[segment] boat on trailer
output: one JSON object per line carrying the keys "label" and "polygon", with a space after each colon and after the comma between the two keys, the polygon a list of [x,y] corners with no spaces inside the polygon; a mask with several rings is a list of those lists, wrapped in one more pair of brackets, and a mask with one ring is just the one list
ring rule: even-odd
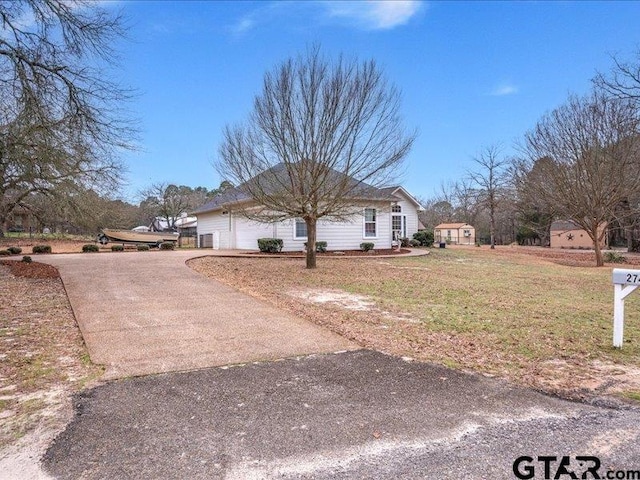
{"label": "boat on trailer", "polygon": [[177,243],[180,234],[173,232],[141,232],[129,230],[103,229],[101,233],[98,236],[97,241],[103,245],[105,245],[110,242],[114,243],[129,244],[146,244],[150,246],[155,246],[159,247],[162,243],[168,242]]}

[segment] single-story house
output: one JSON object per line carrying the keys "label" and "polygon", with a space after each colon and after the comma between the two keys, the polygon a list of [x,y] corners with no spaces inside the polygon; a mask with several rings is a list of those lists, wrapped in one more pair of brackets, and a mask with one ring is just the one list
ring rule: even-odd
{"label": "single-story house", "polygon": [[434,243],[446,243],[458,245],[474,245],[476,241],[476,233],[474,227],[466,223],[443,223],[436,226],[434,230]]}
{"label": "single-story house", "polygon": [[[358,190],[357,198],[353,199],[353,214],[341,221],[318,219],[316,241],[327,241],[327,250],[357,250],[362,242],[372,242],[375,249],[389,249],[396,238],[411,238],[418,230],[418,211],[424,210],[418,201],[401,186],[377,188],[359,183],[365,187]],[[283,251],[304,251],[307,239],[306,224],[301,218],[293,218],[267,223],[249,219],[241,214],[241,207],[245,208],[252,203],[250,197],[240,189],[236,187],[217,196],[191,213],[197,217],[198,248],[258,250],[258,238],[278,238],[283,240]]]}
{"label": "single-story house", "polygon": [[[595,248],[593,242],[587,232],[581,227],[572,221],[568,220],[557,220],[552,223],[550,229],[550,246],[553,248],[564,248],[591,249]],[[606,243],[606,236],[605,234],[600,246],[605,249]],[[600,232],[607,227],[605,223],[600,226]]]}

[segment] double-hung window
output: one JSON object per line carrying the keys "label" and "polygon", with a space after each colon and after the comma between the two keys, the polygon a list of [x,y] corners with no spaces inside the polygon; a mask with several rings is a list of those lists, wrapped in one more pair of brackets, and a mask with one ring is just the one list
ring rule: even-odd
{"label": "double-hung window", "polygon": [[377,212],[375,208],[364,208],[364,238],[373,238],[377,237]]}
{"label": "double-hung window", "polygon": [[294,238],[298,240],[307,239],[307,227],[306,222],[302,219],[300,218],[296,218],[294,222]]}

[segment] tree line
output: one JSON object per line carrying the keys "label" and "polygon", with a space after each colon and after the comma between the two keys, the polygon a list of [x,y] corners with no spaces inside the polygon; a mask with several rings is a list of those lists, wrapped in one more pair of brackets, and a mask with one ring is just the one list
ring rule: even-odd
{"label": "tree line", "polygon": [[[51,201],[51,196],[40,193],[34,193],[25,198],[23,202],[29,208],[16,211],[22,214],[28,214],[30,227],[33,233],[42,232],[45,228],[53,232],[59,233],[92,235],[104,228],[129,229],[139,226],[149,226],[157,218],[162,219],[166,229],[176,230],[176,222],[179,218],[223,192],[232,185],[224,180],[218,188],[193,187],[162,182],[155,183],[139,192],[140,201],[135,203],[121,199],[100,195],[93,190],[75,191],[72,197],[59,196],[55,201]],[[9,229],[15,230],[15,224],[10,217],[7,222]],[[20,227],[18,231],[28,231],[28,228]]]}
{"label": "tree line", "polygon": [[[594,78],[591,91],[584,95],[570,95],[562,105],[547,113],[525,134],[515,147],[517,154],[510,159],[503,156],[499,145],[484,146],[473,159],[473,166],[463,179],[444,185],[432,198],[424,199],[425,209],[421,221],[429,230],[439,223],[457,221],[474,225],[480,239],[494,247],[496,243],[511,243],[549,245],[550,225],[555,219],[570,220],[586,231],[594,243],[597,265],[603,265],[600,243],[608,233],[610,244],[627,246],[630,251],[640,251],[640,53],[629,63],[614,57],[614,66],[610,72],[600,73]],[[606,231],[600,227],[604,224],[610,226]]]}

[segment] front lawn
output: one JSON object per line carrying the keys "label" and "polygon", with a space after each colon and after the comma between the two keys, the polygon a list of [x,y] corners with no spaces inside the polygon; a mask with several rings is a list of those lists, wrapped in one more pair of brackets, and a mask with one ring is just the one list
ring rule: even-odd
{"label": "front lawn", "polygon": [[355,259],[321,260],[316,271],[308,271],[301,260],[279,259],[239,259],[210,257],[192,260],[189,264],[196,270],[325,326],[358,342],[365,347],[508,378],[524,384],[574,397],[586,394],[620,392],[631,398],[640,388],[640,294],[631,295],[626,302],[625,343],[622,350],[612,348],[613,288],[611,282],[611,268],[560,265],[544,259],[533,250],[501,248],[494,251],[483,249],[433,249],[428,257],[381,259]]}

